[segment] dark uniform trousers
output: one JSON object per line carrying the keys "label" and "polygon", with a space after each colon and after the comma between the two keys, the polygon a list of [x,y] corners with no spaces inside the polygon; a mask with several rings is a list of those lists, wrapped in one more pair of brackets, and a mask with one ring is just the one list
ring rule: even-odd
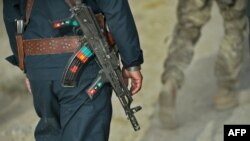
{"label": "dark uniform trousers", "polygon": [[105,84],[103,88],[95,95],[93,99],[89,98],[86,92],[87,87],[93,82],[97,74],[100,69],[96,62],[91,61],[88,65],[84,70],[79,80],[78,86],[73,88],[66,88],[61,86],[60,80],[30,80],[32,91],[35,109],[40,119],[35,131],[35,135],[36,141],[107,141],[109,136],[110,124],[112,112],[111,100],[111,96],[112,90],[110,84]]}

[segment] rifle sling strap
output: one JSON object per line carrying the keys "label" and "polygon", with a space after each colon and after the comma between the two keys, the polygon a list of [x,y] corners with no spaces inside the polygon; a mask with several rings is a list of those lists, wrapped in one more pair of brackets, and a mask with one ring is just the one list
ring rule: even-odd
{"label": "rifle sling strap", "polygon": [[35,1],[32,0],[27,0],[26,7],[25,20],[24,18],[25,22],[25,25],[27,25],[29,21],[31,12],[33,6],[33,2]]}

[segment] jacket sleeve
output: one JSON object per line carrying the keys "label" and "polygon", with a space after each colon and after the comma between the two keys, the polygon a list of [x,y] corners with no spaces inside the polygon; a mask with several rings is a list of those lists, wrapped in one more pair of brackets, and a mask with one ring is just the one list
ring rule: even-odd
{"label": "jacket sleeve", "polygon": [[20,6],[19,0],[3,0],[3,17],[6,29],[9,39],[9,41],[13,55],[10,56],[5,59],[7,60],[14,65],[18,65],[18,58],[16,41],[15,37],[16,33],[15,19],[21,17]]}
{"label": "jacket sleeve", "polygon": [[124,67],[138,66],[142,64],[143,62],[143,54],[141,49],[140,46],[138,34],[134,20],[134,19],[129,6],[128,0],[96,0],[96,2],[101,11],[104,13],[109,29],[113,36],[117,44],[119,52],[120,53],[122,62]]}

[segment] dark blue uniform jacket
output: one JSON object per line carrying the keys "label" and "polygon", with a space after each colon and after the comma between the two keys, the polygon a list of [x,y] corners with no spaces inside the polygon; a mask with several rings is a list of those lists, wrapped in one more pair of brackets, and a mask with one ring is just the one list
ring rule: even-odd
{"label": "dark blue uniform jacket", "polygon": [[[143,63],[143,57],[142,52],[140,48],[139,39],[137,31],[131,11],[129,7],[128,0],[84,0],[84,2],[91,7],[94,11],[96,13],[102,12],[105,15],[107,23],[112,34],[118,46],[122,61],[124,66],[126,67],[139,65]],[[35,39],[42,38],[59,37],[64,36],[73,35],[72,30],[56,30],[52,28],[51,24],[56,21],[69,18],[71,14],[67,5],[64,0],[34,0],[33,8],[31,14],[30,21],[23,35],[23,39]],[[58,54],[56,55],[49,55],[29,56],[25,57],[25,65],[28,77],[31,79],[57,79],[60,77],[64,67],[71,54]],[[16,65],[18,64],[17,53],[17,48],[15,38],[16,33],[16,29],[14,19],[21,17],[25,14],[25,8],[26,4],[25,0],[3,0],[4,6],[3,12],[4,16],[4,19],[12,50],[14,55],[7,58],[12,64]]]}

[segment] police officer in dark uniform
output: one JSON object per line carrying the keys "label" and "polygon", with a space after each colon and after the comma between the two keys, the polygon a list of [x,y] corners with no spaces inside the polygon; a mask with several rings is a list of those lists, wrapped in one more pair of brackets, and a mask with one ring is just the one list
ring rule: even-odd
{"label": "police officer in dark uniform", "polygon": [[[93,82],[97,75],[100,68],[94,60],[90,61],[81,74],[77,87],[71,88],[62,87],[60,81],[66,64],[72,54],[72,50],[64,52],[61,46],[67,45],[73,47],[77,44],[75,39],[76,33],[73,27],[58,29],[53,28],[53,23],[64,19],[68,19],[71,15],[69,7],[64,0],[33,0],[32,10],[28,19],[28,23],[22,33],[22,37],[21,44],[24,48],[25,57],[24,58],[24,71],[27,78],[28,87],[30,86],[33,97],[34,106],[37,114],[40,119],[35,131],[35,140],[40,141],[108,141],[112,111],[111,100],[111,85],[105,84],[94,99],[90,99],[85,91],[89,85]],[[143,62],[143,55],[141,50],[137,31],[131,11],[127,0],[83,0],[84,3],[92,8],[95,13],[101,13],[105,16],[106,22],[112,35],[117,44],[123,65],[123,76],[125,81],[131,78],[131,89],[133,95],[140,90],[142,82],[142,76],[140,72],[140,66]],[[27,0],[3,0],[4,7],[3,11],[5,24],[9,38],[12,51],[14,55],[7,57],[8,61],[15,65],[20,65],[22,62],[19,55],[23,53],[18,51],[17,44],[18,38],[16,38],[17,33],[15,19],[27,16]],[[60,48],[59,52],[53,51]]]}

